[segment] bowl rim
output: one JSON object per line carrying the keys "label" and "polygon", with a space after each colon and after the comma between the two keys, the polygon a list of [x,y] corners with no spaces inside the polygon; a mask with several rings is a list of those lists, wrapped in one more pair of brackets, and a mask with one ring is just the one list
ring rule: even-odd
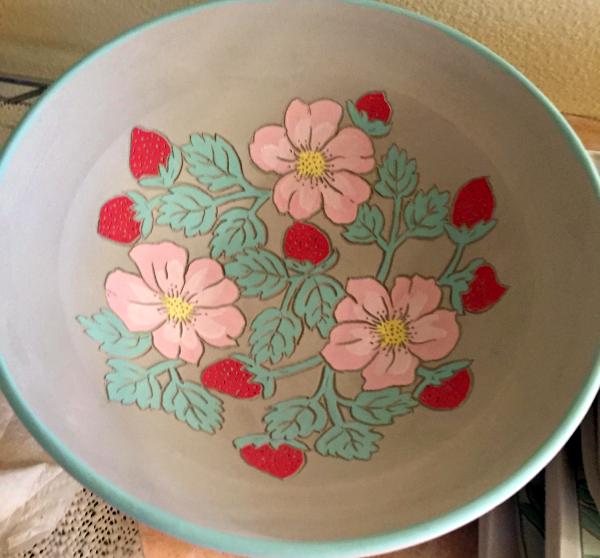
{"label": "bowl rim", "polygon": [[[277,539],[239,535],[197,525],[140,500],[107,480],[65,446],[41,421],[27,403],[11,376],[5,361],[0,354],[0,388],[19,418],[44,449],[77,480],[120,510],[144,523],[176,537],[199,545],[237,554],[279,558],[305,558],[312,555],[327,558],[348,558],[359,555],[367,556],[399,550],[440,536],[478,518],[513,495],[543,469],[568,440],[584,417],[600,386],[600,350],[597,350],[593,366],[580,390],[556,429],[526,461],[505,479],[476,498],[440,516],[397,530],[356,538],[320,541],[304,541]],[[547,97],[518,70],[494,52],[461,32],[430,18],[399,7],[381,3],[374,0],[336,0],[343,3],[383,10],[410,18],[442,32],[460,44],[469,48],[517,80],[546,110],[567,142],[576,159],[582,165],[600,198],[600,177],[583,145],[563,116]],[[108,42],[79,61],[49,88],[12,134],[4,151],[0,153],[0,180],[13,152],[18,149],[21,140],[35,123],[37,116],[58,89],[97,58],[134,36],[163,22],[183,17],[219,4],[261,3],[266,0],[211,0],[203,4],[181,9],[136,26]]]}

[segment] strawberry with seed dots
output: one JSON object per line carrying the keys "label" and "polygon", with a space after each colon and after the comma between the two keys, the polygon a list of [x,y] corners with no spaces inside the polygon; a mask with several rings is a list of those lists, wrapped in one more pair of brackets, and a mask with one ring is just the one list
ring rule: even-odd
{"label": "strawberry with seed dots", "polygon": [[160,172],[160,165],[166,165],[171,153],[171,146],[167,139],[157,132],[149,131],[137,127],[132,130],[129,159],[131,172],[137,180],[145,176],[157,176]]}
{"label": "strawberry with seed dots", "polygon": [[495,207],[495,199],[487,177],[479,177],[468,182],[460,188],[455,196],[451,212],[451,222],[456,227],[466,226],[469,230],[479,223],[487,221],[492,219]]}
{"label": "strawberry with seed dots", "polygon": [[461,295],[461,298],[464,310],[471,313],[479,313],[487,311],[499,301],[504,295],[508,288],[500,283],[497,278],[495,270],[490,264],[483,264],[478,267],[473,274],[473,278],[469,284],[468,290]]}
{"label": "strawberry with seed dots", "polygon": [[266,443],[259,446],[248,444],[240,449],[240,454],[243,460],[249,465],[261,471],[280,479],[284,479],[293,475],[299,471],[305,463],[305,456],[304,452],[296,448],[286,444],[282,444],[275,448]]}
{"label": "strawberry with seed dots", "polygon": [[435,410],[448,410],[456,408],[464,402],[469,392],[471,385],[471,376],[467,368],[463,368],[450,377],[442,381],[441,385],[428,385],[418,396],[420,403],[429,408]]}
{"label": "strawberry with seed dots", "polygon": [[366,113],[368,120],[373,121],[378,120],[388,124],[390,121],[392,113],[392,109],[386,97],[384,92],[371,92],[360,97],[355,104],[357,110]]}
{"label": "strawberry with seed dots", "polygon": [[308,261],[316,265],[325,259],[331,253],[330,242],[326,235],[318,228],[314,225],[296,222],[286,230],[284,237],[284,245],[283,247],[286,257],[300,261]]}
{"label": "strawberry with seed dots", "polygon": [[103,205],[100,211],[97,230],[100,235],[106,238],[122,244],[129,244],[135,242],[140,236],[141,224],[136,218],[136,214],[133,208],[134,203],[127,195],[122,195],[111,198]]}
{"label": "strawberry with seed dots", "polygon": [[262,392],[262,385],[252,382],[254,376],[246,370],[245,366],[237,360],[232,358],[227,358],[216,362],[205,368],[201,375],[201,382],[206,387],[231,396],[241,399],[247,399],[255,397]]}

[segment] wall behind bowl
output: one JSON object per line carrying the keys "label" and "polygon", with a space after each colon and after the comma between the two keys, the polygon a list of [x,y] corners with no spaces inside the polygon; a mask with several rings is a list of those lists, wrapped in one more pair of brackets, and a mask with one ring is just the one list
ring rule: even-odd
{"label": "wall behind bowl", "polygon": [[[520,69],[552,99],[562,111],[600,118],[600,0],[381,0],[391,4],[401,6],[427,15],[456,27],[493,49]],[[178,8],[200,3],[192,0],[46,0],[0,0],[0,71],[54,79],[84,55],[109,39],[133,26]]]}

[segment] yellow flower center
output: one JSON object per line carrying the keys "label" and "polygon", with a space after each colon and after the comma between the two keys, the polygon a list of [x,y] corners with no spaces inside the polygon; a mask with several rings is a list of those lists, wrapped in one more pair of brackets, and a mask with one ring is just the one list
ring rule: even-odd
{"label": "yellow flower center", "polygon": [[303,178],[307,177],[312,178],[320,178],[325,174],[326,168],[326,160],[322,153],[318,151],[303,151],[298,154],[296,164],[296,171],[299,177]]}
{"label": "yellow flower center", "polygon": [[162,299],[163,304],[167,312],[169,320],[177,322],[184,322],[190,319],[193,312],[193,305],[178,296],[164,296]]}
{"label": "yellow flower center", "polygon": [[380,338],[380,346],[384,348],[389,347],[399,347],[404,345],[408,340],[408,329],[405,323],[399,319],[390,319],[380,322],[376,327],[376,331]]}

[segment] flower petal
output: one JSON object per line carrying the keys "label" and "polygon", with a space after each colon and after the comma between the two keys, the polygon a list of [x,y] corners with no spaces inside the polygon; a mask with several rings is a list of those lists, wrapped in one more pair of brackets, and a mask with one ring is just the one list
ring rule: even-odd
{"label": "flower petal", "polygon": [[448,355],[455,346],[460,336],[460,330],[456,318],[456,312],[445,310],[439,310],[421,317],[417,320],[411,323],[411,339],[407,346],[412,353],[424,361],[440,359]]}
{"label": "flower petal", "polygon": [[198,258],[191,262],[185,275],[184,287],[182,291],[182,295],[195,296],[201,295],[205,290],[219,283],[224,277],[224,272],[221,264],[218,262],[209,258]]}
{"label": "flower petal", "polygon": [[367,324],[359,322],[351,322],[336,325],[330,333],[329,339],[328,343],[321,352],[324,359],[335,369],[341,371],[352,371],[361,369],[369,363],[375,355],[378,347],[371,337],[371,333]]}
{"label": "flower petal", "polygon": [[319,211],[322,203],[322,196],[321,191],[318,186],[305,179],[298,178],[293,172],[282,177],[276,184],[274,188],[273,201],[280,212],[285,214],[289,213],[296,219],[307,219]]}
{"label": "flower petal", "polygon": [[193,364],[197,364],[204,352],[204,346],[193,327],[182,323],[178,323],[167,321],[159,328],[153,332],[153,340],[155,348],[166,357],[170,359],[180,359]]}
{"label": "flower petal", "polygon": [[254,163],[262,170],[266,172],[274,171],[278,174],[286,174],[294,169],[296,157],[292,146],[286,134],[285,128],[281,126],[265,126],[256,131],[252,142],[249,148],[250,155]]}
{"label": "flower petal", "polygon": [[335,317],[338,322],[357,321],[363,321],[372,324],[387,319],[390,315],[391,304],[388,292],[382,284],[372,278],[356,278],[347,280],[346,291],[350,296],[342,300],[335,309]]}
{"label": "flower petal", "polygon": [[328,218],[333,222],[339,224],[349,223],[355,220],[359,205],[368,199],[371,193],[371,187],[364,179],[347,171],[334,172],[326,183],[321,184],[321,190],[323,194],[324,211]]}
{"label": "flower petal", "polygon": [[430,313],[438,307],[441,301],[442,295],[441,290],[433,278],[424,278],[418,275],[411,277],[397,277],[391,292],[391,297],[393,308],[402,315],[406,314],[407,320],[412,321],[416,320],[422,316]]}
{"label": "flower petal", "polygon": [[375,166],[374,151],[373,145],[371,139],[360,129],[353,127],[346,127],[341,130],[327,145],[324,150],[324,154],[328,162],[328,168],[334,172],[344,170],[351,171],[355,173],[363,174],[372,171]]}
{"label": "flower petal", "polygon": [[364,389],[371,390],[377,390],[392,386],[397,386],[410,385],[414,381],[416,369],[419,363],[419,359],[406,350],[391,350],[379,352],[373,361],[363,370],[362,374],[365,379]]}
{"label": "flower petal", "polygon": [[241,335],[245,326],[245,319],[242,313],[234,306],[226,306],[219,308],[203,309],[195,315],[192,324],[196,332],[200,338],[210,345],[217,347],[224,347],[237,345],[235,339]]}
{"label": "flower petal", "polygon": [[184,275],[188,257],[186,249],[170,242],[164,242],[155,244],[139,244],[130,251],[130,256],[137,266],[145,282],[154,290],[167,294],[180,293],[184,283]]}
{"label": "flower petal", "polygon": [[205,308],[214,308],[232,304],[239,299],[240,293],[238,288],[234,282],[229,279],[225,278],[217,283],[207,288],[200,293],[192,297],[191,301],[194,306]]}
{"label": "flower petal", "polygon": [[183,331],[183,324],[167,321],[164,324],[153,332],[153,342],[156,349],[164,356],[170,359],[174,359],[179,358],[180,352],[180,344]]}
{"label": "flower petal", "polygon": [[309,105],[298,99],[294,99],[287,108],[285,116],[285,126],[289,139],[297,149],[303,149],[318,150],[322,147],[335,135],[342,117],[343,109],[338,103],[325,99],[314,102]]}
{"label": "flower petal", "polygon": [[140,277],[120,270],[116,270],[109,274],[105,283],[106,300],[110,308],[123,322],[128,329],[133,332],[151,331],[157,327],[167,318],[162,309],[162,305],[159,294],[149,288]]}
{"label": "flower petal", "polygon": [[194,364],[198,363],[204,352],[204,346],[193,327],[183,325],[182,334],[180,341],[180,351],[179,358],[187,362]]}

